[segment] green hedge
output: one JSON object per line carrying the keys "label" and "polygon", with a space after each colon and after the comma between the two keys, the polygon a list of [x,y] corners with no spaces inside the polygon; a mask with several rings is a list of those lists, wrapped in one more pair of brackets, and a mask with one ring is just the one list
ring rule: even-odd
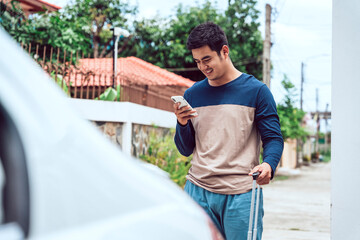
{"label": "green hedge", "polygon": [[181,187],[184,187],[186,180],[186,176],[188,171],[191,166],[190,162],[193,156],[187,157],[182,156],[178,151],[175,145],[174,140],[175,129],[171,129],[170,134],[163,137],[160,137],[155,134],[155,132],[151,132],[150,135],[149,145],[147,153],[143,155],[140,155],[140,159],[157,166],[170,174],[170,178],[177,184]]}

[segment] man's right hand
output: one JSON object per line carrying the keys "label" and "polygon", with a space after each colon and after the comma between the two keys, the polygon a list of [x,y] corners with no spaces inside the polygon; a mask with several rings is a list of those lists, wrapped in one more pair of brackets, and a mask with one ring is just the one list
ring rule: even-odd
{"label": "man's right hand", "polygon": [[194,118],[198,116],[196,115],[197,116],[190,115],[197,112],[194,109],[190,111],[189,112],[190,106],[185,106],[179,109],[180,103],[176,103],[172,106],[174,106],[174,111],[178,121],[182,126],[186,125],[189,119],[193,119]]}

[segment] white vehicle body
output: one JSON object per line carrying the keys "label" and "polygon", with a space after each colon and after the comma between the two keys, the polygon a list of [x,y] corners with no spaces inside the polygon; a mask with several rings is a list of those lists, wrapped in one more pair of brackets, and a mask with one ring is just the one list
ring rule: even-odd
{"label": "white vehicle body", "polygon": [[11,236],[15,239],[21,238],[21,229],[26,239],[87,239],[177,239],[196,240],[217,239],[215,229],[204,211],[167,177],[152,170],[143,163],[125,155],[88,122],[80,118],[72,109],[65,95],[32,59],[0,28],[0,103],[14,123],[21,139],[25,156],[29,194],[29,208],[28,229],[17,225],[7,224],[0,227],[0,236]]}

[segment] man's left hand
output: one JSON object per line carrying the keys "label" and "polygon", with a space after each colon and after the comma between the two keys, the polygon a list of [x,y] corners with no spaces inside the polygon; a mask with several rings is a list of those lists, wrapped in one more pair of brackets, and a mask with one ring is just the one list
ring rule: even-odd
{"label": "man's left hand", "polygon": [[250,177],[254,172],[260,172],[260,174],[257,179],[257,184],[262,185],[269,184],[271,177],[272,170],[270,165],[268,163],[264,162],[263,163],[253,168],[251,172],[249,173]]}

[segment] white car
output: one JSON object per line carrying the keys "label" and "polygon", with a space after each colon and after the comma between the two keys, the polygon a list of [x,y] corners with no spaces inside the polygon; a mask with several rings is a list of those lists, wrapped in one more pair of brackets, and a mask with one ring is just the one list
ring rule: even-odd
{"label": "white car", "polygon": [[61,240],[82,239],[142,239],[190,240],[223,239],[203,210],[177,186],[159,170],[159,173],[150,169],[146,164],[125,155],[88,122],[80,118],[74,111],[62,91],[41,69],[4,31],[0,29],[0,195],[0,239],[57,239]]}

